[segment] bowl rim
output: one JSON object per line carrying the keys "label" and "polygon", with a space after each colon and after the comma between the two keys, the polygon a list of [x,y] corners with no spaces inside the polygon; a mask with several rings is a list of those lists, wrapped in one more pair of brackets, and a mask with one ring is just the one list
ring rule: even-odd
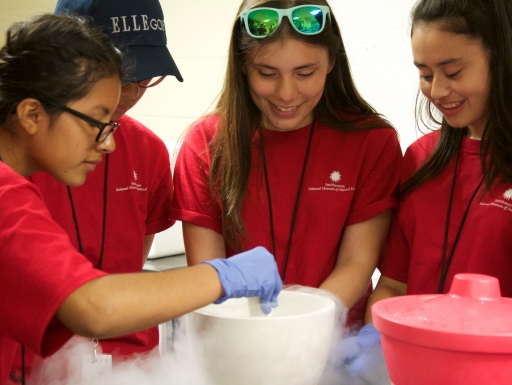
{"label": "bowl rim", "polygon": [[210,304],[189,313],[191,315],[202,316],[230,320],[234,319],[239,320],[243,320],[249,322],[261,321],[262,319],[276,321],[293,318],[308,317],[336,310],[336,302],[333,298],[308,292],[304,292],[292,290],[287,291],[283,290],[280,294],[291,295],[299,295],[303,296],[316,297],[326,301],[326,305],[320,309],[303,314],[296,314],[272,316],[272,312],[268,315],[262,314],[264,315],[243,316],[239,315],[227,315],[213,314],[204,310],[216,304]]}
{"label": "bowl rim", "polygon": [[[403,300],[404,296],[389,298],[379,301],[372,305],[372,313],[374,326],[384,336],[407,343],[431,348],[449,350],[462,352],[483,353],[495,353],[512,354],[512,332],[499,334],[489,334],[470,332],[458,332],[456,333],[452,330],[443,330],[435,329],[426,325],[423,328],[418,325],[411,325],[406,322],[402,322],[391,315],[385,306],[392,302]],[[432,298],[440,296],[438,293],[434,295],[415,295],[423,299]]]}

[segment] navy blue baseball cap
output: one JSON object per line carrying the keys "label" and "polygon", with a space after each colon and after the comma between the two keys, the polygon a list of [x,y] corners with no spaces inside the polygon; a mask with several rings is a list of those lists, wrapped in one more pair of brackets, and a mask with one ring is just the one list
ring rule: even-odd
{"label": "navy blue baseball cap", "polygon": [[122,51],[126,67],[126,74],[123,81],[129,83],[151,78],[170,75],[175,76],[181,83],[183,79],[167,47],[167,40],[163,13],[159,0],[58,0],[54,14],[64,14],[81,16],[89,19],[106,34],[110,37],[114,45]]}

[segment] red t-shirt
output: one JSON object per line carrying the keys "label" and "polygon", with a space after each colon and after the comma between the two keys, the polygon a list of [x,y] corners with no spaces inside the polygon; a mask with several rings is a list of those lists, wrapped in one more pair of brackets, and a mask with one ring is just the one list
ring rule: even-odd
{"label": "red t-shirt", "polygon": [[[394,220],[385,253],[379,268],[384,276],[406,283],[408,294],[428,294],[437,293],[440,277],[442,253],[450,192],[453,179],[455,161],[453,158],[449,165],[434,179],[423,184],[405,197]],[[502,296],[512,297],[512,215],[512,185],[495,182],[490,191],[485,191],[485,186],[481,187],[472,202],[450,265],[444,287],[444,293],[449,290],[454,275],[458,273],[474,273],[490,275],[499,278]],[[450,251],[467,205],[482,177],[482,168],[480,158],[480,141],[464,137],[461,147],[450,219],[447,253]],[[431,153],[438,139],[438,131],[424,136],[410,146],[405,154],[402,180],[406,179],[419,168]]]}
{"label": "red t-shirt", "polygon": [[[347,226],[367,220],[388,209],[395,208],[397,204],[395,195],[402,155],[395,131],[387,128],[347,132],[331,129],[316,121],[298,208],[292,244],[284,283],[318,287],[328,277],[335,265],[343,231]],[[172,214],[176,219],[212,229],[221,234],[221,207],[212,198],[208,182],[209,178],[210,154],[207,148],[217,129],[217,117],[207,117],[194,124],[188,132],[180,151],[175,168],[175,191]],[[298,130],[287,132],[264,130],[264,144],[272,204],[277,264],[282,275],[292,216],[311,128],[310,125]],[[272,251],[269,209],[259,144],[259,134],[253,139],[251,172],[247,192],[243,202],[242,213],[248,236],[243,242],[244,251],[260,245]],[[367,300],[366,295],[353,309],[352,322],[362,321]],[[228,249],[226,255],[231,256],[234,252]]]}
{"label": "red t-shirt", "polygon": [[[168,150],[161,139],[139,122],[125,115],[119,120],[120,126],[115,134],[116,150],[108,156],[108,167],[106,229],[102,266],[102,270],[111,273],[141,272],[143,265],[143,236],[160,232],[172,226],[175,221],[169,217],[173,189]],[[86,181],[82,186],[71,188],[84,255],[97,267],[100,256],[102,236],[106,158],[93,172],[88,174]],[[75,247],[79,248],[72,210],[66,186],[45,173],[37,173],[30,178],[40,189],[52,216],[66,231]],[[100,341],[103,352],[116,355],[125,355],[152,350],[159,342],[158,327],[149,329],[116,338]]]}
{"label": "red t-shirt", "polygon": [[1,213],[0,240],[0,257],[1,261],[0,280],[0,384],[7,380],[16,349],[21,342],[41,355],[46,356],[55,352],[74,334],[54,317],[59,306],[73,291],[90,280],[103,276],[105,273],[94,269],[89,261],[76,251],[69,241],[67,234],[52,219],[37,187],[19,175],[0,161],[0,209]]}

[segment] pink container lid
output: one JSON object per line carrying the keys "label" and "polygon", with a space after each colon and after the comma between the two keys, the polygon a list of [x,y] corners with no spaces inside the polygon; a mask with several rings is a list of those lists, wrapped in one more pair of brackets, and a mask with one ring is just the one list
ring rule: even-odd
{"label": "pink container lid", "polygon": [[476,274],[457,274],[454,278],[449,293],[442,295],[412,295],[389,298],[375,303],[372,307],[374,325],[383,335],[409,343],[439,349],[444,349],[468,352],[499,353],[512,354],[512,299],[501,297],[498,279],[489,276]]}

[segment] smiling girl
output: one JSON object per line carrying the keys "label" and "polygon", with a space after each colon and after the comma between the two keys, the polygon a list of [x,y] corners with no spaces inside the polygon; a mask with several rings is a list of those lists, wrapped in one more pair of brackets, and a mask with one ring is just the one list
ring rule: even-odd
{"label": "smiling girl", "polygon": [[[405,153],[401,179],[401,201],[379,268],[382,274],[369,302],[366,321],[372,322],[371,305],[380,300],[397,295],[446,293],[456,273],[472,273],[489,275],[499,278],[502,296],[512,297],[512,159],[512,2],[499,0],[419,0],[412,11],[412,51],[415,65],[418,69],[421,93],[417,111],[418,119],[434,129],[410,146]],[[380,334],[369,322],[357,337],[361,355],[349,357],[345,362],[363,376],[376,361],[375,349],[380,343]]]}
{"label": "smiling girl", "polygon": [[372,301],[393,294],[447,293],[454,275],[463,272],[484,274],[499,277],[502,295],[512,297],[512,239],[509,235],[512,228],[512,114],[510,110],[512,79],[512,5],[509,1],[489,0],[478,2],[446,0],[441,2],[433,0],[421,0],[412,11],[412,49],[415,65],[419,71],[421,92],[424,96],[422,103],[430,124],[441,126],[422,137],[406,151],[402,175],[401,204],[381,266],[382,275]]}
{"label": "smiling girl", "polygon": [[183,225],[187,258],[190,265],[222,254],[228,257],[258,245],[265,246],[274,254],[284,283],[318,287],[334,292],[351,311],[349,322],[352,326],[362,324],[367,296],[371,291],[370,281],[388,231],[392,211],[397,205],[395,194],[402,155],[395,131],[359,94],[354,85],[340,31],[333,13],[326,1],[291,1],[247,0],[242,2],[233,27],[224,87],[214,113],[197,121],[187,133],[176,163],[173,214]]}

